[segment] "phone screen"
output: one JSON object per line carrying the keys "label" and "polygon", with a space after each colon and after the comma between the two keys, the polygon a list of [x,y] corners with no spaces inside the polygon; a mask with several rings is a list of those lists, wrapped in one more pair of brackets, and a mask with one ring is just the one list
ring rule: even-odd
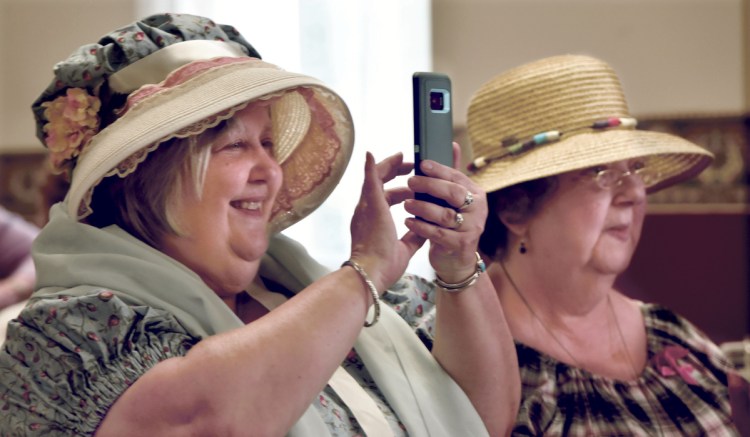
{"label": "phone screen", "polygon": [[[436,161],[447,166],[454,167],[452,145],[453,139],[451,82],[448,76],[444,74],[427,72],[415,72],[412,79],[413,91],[414,119],[414,148],[415,174],[422,175],[419,165],[422,160],[427,159]],[[416,193],[416,199],[430,201],[444,206],[448,206],[446,202],[422,193]]]}

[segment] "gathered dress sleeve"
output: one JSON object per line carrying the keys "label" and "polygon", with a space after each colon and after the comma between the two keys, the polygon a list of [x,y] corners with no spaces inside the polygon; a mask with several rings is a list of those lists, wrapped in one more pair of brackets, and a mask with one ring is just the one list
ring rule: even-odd
{"label": "gathered dress sleeve", "polygon": [[128,387],[157,363],[171,357],[182,356],[201,339],[188,333],[171,313],[144,306],[129,306],[109,290],[99,290],[78,297],[66,296],[33,299],[16,320],[9,324],[8,338],[0,352],[0,436],[69,436],[92,435],[111,406]]}
{"label": "gathered dress sleeve", "polygon": [[412,328],[424,344],[431,350],[433,342],[435,319],[435,286],[433,282],[419,276],[411,274],[405,274],[381,296],[382,302],[394,309]]}

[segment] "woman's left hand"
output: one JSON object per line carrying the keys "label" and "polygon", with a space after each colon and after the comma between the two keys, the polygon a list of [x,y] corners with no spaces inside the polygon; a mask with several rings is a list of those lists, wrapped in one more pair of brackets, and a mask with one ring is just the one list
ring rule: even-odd
{"label": "woman's left hand", "polygon": [[410,259],[426,240],[412,232],[408,232],[399,239],[389,208],[411,196],[411,191],[404,187],[385,189],[383,185],[399,176],[408,174],[414,166],[410,163],[404,163],[401,152],[393,155],[376,164],[372,155],[368,152],[366,156],[365,177],[361,195],[350,224],[352,244],[351,258],[357,260],[370,276],[378,290],[383,291],[397,280],[404,272]]}
{"label": "woman's left hand", "polygon": [[[487,203],[484,191],[459,170],[429,160],[421,162],[421,170],[427,176],[412,176],[407,183],[412,191],[428,194],[446,201],[451,207],[445,207],[428,202],[411,199],[405,201],[404,205],[407,212],[423,219],[409,218],[405,221],[407,228],[422,237],[431,240],[429,255],[430,262],[436,273],[443,281],[451,283],[460,282],[473,274],[476,268],[476,252],[479,238],[484,228],[487,214]],[[460,146],[453,142],[454,162],[460,163]]]}

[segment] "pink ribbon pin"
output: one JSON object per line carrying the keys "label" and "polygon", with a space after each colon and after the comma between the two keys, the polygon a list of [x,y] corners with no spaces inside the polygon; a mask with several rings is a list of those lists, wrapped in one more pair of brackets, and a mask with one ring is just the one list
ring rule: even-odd
{"label": "pink ribbon pin", "polygon": [[694,369],[692,365],[688,364],[679,364],[678,361],[689,354],[688,350],[680,346],[667,346],[653,358],[654,364],[657,369],[662,376],[667,377],[678,375],[686,382],[693,385],[698,385],[698,383],[692,375]]}

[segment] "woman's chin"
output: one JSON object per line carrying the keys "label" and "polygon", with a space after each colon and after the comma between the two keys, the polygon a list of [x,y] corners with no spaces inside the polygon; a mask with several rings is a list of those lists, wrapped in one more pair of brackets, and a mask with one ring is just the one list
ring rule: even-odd
{"label": "woman's chin", "polygon": [[239,263],[258,263],[269,247],[269,239],[264,235],[251,241],[247,241],[246,244],[236,244],[232,245],[231,250]]}
{"label": "woman's chin", "polygon": [[626,271],[630,263],[630,257],[620,257],[614,258],[615,257],[599,262],[596,265],[597,270],[601,273],[607,275],[619,275]]}

